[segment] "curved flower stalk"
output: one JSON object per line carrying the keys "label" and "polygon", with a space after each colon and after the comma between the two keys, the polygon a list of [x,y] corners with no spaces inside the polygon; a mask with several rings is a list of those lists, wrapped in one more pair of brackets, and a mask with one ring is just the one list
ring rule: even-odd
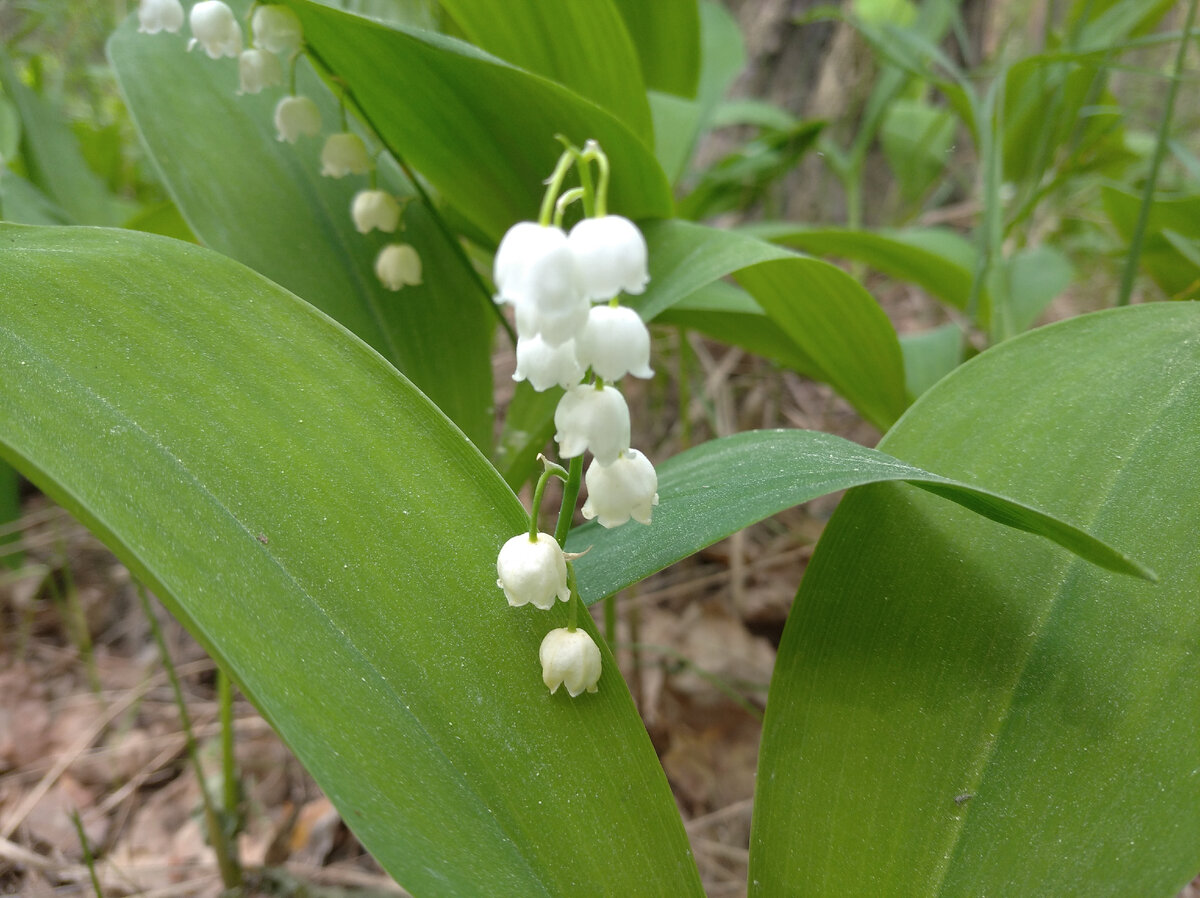
{"label": "curved flower stalk", "polygon": [[[495,302],[512,306],[518,335],[514,381],[526,380],[539,392],[558,386],[566,390],[554,414],[559,455],[570,460],[570,472],[547,461],[534,494],[531,530],[505,542],[497,562],[501,586],[511,605],[531,604],[544,609],[552,607],[559,583],[549,560],[534,579],[538,585],[527,597],[504,575],[540,551],[544,534],[536,529],[542,491],[550,475],[567,481],[555,547],[565,539],[581,480],[584,452],[594,455],[586,477],[588,496],[582,514],[608,528],[633,520],[650,525],[653,507],[658,503],[656,472],[647,457],[630,446],[631,425],[628,405],[614,383],[627,375],[651,378],[649,330],[634,309],[619,304],[619,293],[642,293],[649,279],[646,241],[634,222],[605,212],[609,160],[593,141],[581,150],[567,146],[549,182],[539,220],[513,224],[500,242],[494,260]],[[602,667],[602,654],[590,635],[576,626],[580,603],[570,562],[564,555],[569,600],[569,626],[549,631],[538,650],[544,682],[552,694],[563,685],[572,698],[597,690]],[[567,233],[561,228],[565,208],[580,199],[586,216]],[[578,168],[581,187],[563,191],[564,178],[573,165]],[[591,163],[598,166],[598,179],[593,187]]]}

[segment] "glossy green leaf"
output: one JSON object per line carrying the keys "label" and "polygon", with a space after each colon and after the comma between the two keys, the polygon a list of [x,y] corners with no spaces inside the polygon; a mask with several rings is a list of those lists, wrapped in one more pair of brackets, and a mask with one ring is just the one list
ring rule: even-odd
{"label": "glossy green leaf", "polygon": [[969,243],[959,235],[946,229],[912,229],[885,231],[870,231],[831,227],[801,228],[792,223],[770,222],[747,229],[758,237],[822,256],[833,256],[861,262],[891,277],[917,284],[942,301],[958,308],[965,308],[970,297],[974,251]]}
{"label": "glossy green leaf", "polygon": [[812,362],[821,379],[830,383],[870,421],[886,429],[906,408],[902,357],[893,328],[873,298],[844,271],[828,263],[801,255],[743,234],[674,220],[644,224],[649,250],[651,281],[645,293],[631,302],[648,321],[685,297],[721,277],[732,275],[770,318]]}
{"label": "glossy green leaf", "polygon": [[554,0],[508,0],[500,5],[492,0],[443,0],[442,5],[473,44],[519,67],[553,80],[609,111],[651,147],[654,137],[639,58],[624,20],[613,0],[576,0],[567,4]]}
{"label": "glossy green leaf", "polygon": [[[492,437],[490,349],[493,321],[489,302],[419,201],[407,204],[401,238],[418,249],[426,275],[423,284],[392,293],[380,284],[373,271],[374,257],[392,235],[357,233],[349,216],[353,194],[367,185],[364,177],[336,179],[320,176],[319,141],[303,137],[295,146],[276,140],[272,113],[282,91],[237,96],[237,67],[230,60],[212,61],[200,53],[186,53],[182,36],[139,34],[132,16],[110,40],[109,53],[131,114],[174,200],[195,234],[208,246],[246,264],[309,301],[364,339],[422,389],[482,448],[489,448]],[[337,103],[305,68],[299,88],[317,102],[328,127],[338,120]],[[405,193],[398,177],[384,177],[388,187]]]}
{"label": "glossy green leaf", "polygon": [[715,281],[668,308],[655,319],[659,323],[671,324],[698,331],[730,345],[738,346],[806,376],[819,377],[819,369],[787,333],[766,315],[752,297],[743,290],[725,281]]}
{"label": "glossy green leaf", "polygon": [[1200,305],[1148,304],[1080,317],[1016,337],[975,358],[926,393],[879,445],[907,462],[987,486],[1075,521],[1154,568],[1158,583],[1110,575],[1050,546],[998,527],[902,484],[873,485],[848,494],[830,521],[811,560],[785,630],[767,705],[751,844],[751,895],[886,896],[901,898],[997,895],[1173,896],[1200,868],[1200,652],[1200,581],[1197,410],[1200,405]]}
{"label": "glossy green leaf", "polygon": [[660,501],[650,527],[631,522],[608,531],[593,522],[571,530],[567,551],[588,552],[574,562],[581,596],[589,603],[605,597],[757,521],[818,496],[864,484],[903,480],[1007,526],[1042,536],[1107,569],[1143,577],[1153,576],[1138,562],[1069,523],[966,481],[955,481],[905,463],[893,457],[830,434],[800,430],[747,431],[713,440],[671,458],[658,467]]}
{"label": "glossy green leaf", "polygon": [[541,467],[536,457],[547,445],[554,433],[553,414],[564,391],[557,387],[537,393],[527,382],[520,382],[517,386],[511,401],[505,410],[502,432],[493,459],[495,466],[510,488],[516,491]]}
{"label": "glossy green leaf", "polygon": [[536,218],[544,183],[563,148],[554,136],[561,134],[578,145],[595,138],[611,159],[613,177],[608,202],[611,211],[633,218],[670,216],[673,208],[669,185],[651,150],[617,118],[564,87],[510,65],[466,43],[414,28],[386,27],[378,23],[303,0],[287,0],[301,17],[308,46],[347,86],[381,140],[411,164],[456,208],[496,241],[517,220]]}
{"label": "glossy green leaf", "polygon": [[26,179],[4,168],[0,168],[0,218],[6,221],[26,224],[55,225],[69,224],[72,220],[70,215],[58,206],[40,190]]}
{"label": "glossy green leaf", "polygon": [[21,508],[19,490],[19,478],[15,468],[0,460],[0,572],[4,569],[16,569],[21,566],[24,554],[13,546],[21,537],[21,530],[16,524],[21,515]]}
{"label": "glossy green leaf", "polygon": [[637,51],[644,80],[647,88],[683,97],[696,96],[701,60],[701,28],[699,4],[696,0],[613,0],[619,10]]}
{"label": "glossy green leaf", "polygon": [[880,142],[889,166],[896,176],[897,184],[904,199],[911,201],[921,197],[946,170],[949,152],[952,148],[957,126],[956,120],[949,110],[922,101],[900,98],[889,104],[880,129]]}
{"label": "glossy green leaf", "polygon": [[0,454],[96,531],[229,670],[287,741],[374,856],[413,894],[450,896],[701,895],[699,880],[669,788],[627,690],[607,650],[599,693],[574,700],[543,687],[536,653],[543,633],[566,622],[566,610],[511,609],[496,586],[494,559],[501,543],[528,525],[526,513],[484,458],[445,417],[375,352],[307,304],[226,257],[180,242],[124,231],[8,227],[0,234]]}

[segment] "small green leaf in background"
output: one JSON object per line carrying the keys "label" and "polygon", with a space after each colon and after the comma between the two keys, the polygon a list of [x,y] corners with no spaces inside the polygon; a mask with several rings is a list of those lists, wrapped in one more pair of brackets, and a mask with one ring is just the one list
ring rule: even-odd
{"label": "small green leaf in background", "polygon": [[894,174],[904,201],[912,201],[921,197],[946,170],[947,157],[953,146],[957,125],[955,117],[949,110],[933,106],[922,100],[897,99],[890,104],[880,129],[880,141],[889,166]]}
{"label": "small green leaf in background", "polygon": [[880,444],[881,449],[920,467],[989,487],[1073,520],[1155,569],[1158,583],[1117,576],[904,485],[878,484],[851,491],[834,513],[811,560],[785,630],[769,695],[758,772],[751,847],[750,894],[916,898],[1057,895],[1171,898],[1200,870],[1200,580],[1197,410],[1200,406],[1200,304],[1145,304],[1078,317],[1006,341],[965,364],[923,396]]}
{"label": "small green leaf in background", "polygon": [[[1189,299],[1200,295],[1200,270],[1193,259],[1166,235],[1168,231],[1187,240],[1200,240],[1200,196],[1158,197],[1150,207],[1140,261],[1141,266],[1169,298]],[[1124,242],[1131,240],[1135,229],[1141,202],[1141,193],[1115,186],[1106,185],[1102,189],[1102,198],[1105,211]]]}
{"label": "small green leaf in background", "polygon": [[[621,14],[612,0],[576,0],[567,4],[553,0],[507,0],[502,5],[490,0],[443,0],[442,4],[471,43],[523,69],[555,81],[610,112],[648,145],[653,147],[654,133],[638,56]],[[686,55],[686,45],[677,45],[682,55]]]}
{"label": "small green leaf in background", "polygon": [[947,375],[964,360],[964,337],[961,328],[955,324],[947,324],[923,332],[901,335],[899,339],[904,358],[907,388],[910,396],[919,397],[943,377]]}
{"label": "small green leaf in background", "polygon": [[673,205],[668,181],[650,149],[618,119],[564,87],[514,67],[466,43],[414,28],[389,27],[304,0],[287,0],[301,17],[308,48],[344,82],[383,142],[410,163],[454,206],[495,241],[516,221],[536,217],[547,172],[552,171],[562,148],[554,136],[560,134],[577,144],[596,138],[610,159],[614,174],[609,195],[610,211],[634,218],[671,216]]}
{"label": "small green leaf in background", "polygon": [[[110,39],[109,54],[130,111],[173,199],[193,232],[208,246],[241,261],[317,306],[366,341],[412,380],[486,452],[492,442],[491,373],[488,357],[494,323],[489,302],[422,204],[413,200],[405,209],[403,229],[395,235],[358,234],[349,215],[353,193],[369,185],[364,177],[336,179],[320,176],[320,141],[304,138],[294,145],[276,140],[272,111],[283,91],[276,89],[257,95],[237,96],[237,66],[184,51],[185,41],[176,35],[139,35],[132,15]],[[401,239],[417,248],[426,271],[437,275],[397,293],[385,289],[372,271],[376,252],[391,239]],[[304,67],[299,89],[317,102],[327,128],[334,127],[339,115],[336,101]],[[385,168],[380,186],[411,194],[395,174]]]}
{"label": "small green leaf in background", "polygon": [[1054,300],[1068,288],[1075,278],[1074,269],[1066,255],[1052,246],[1044,244],[1017,251],[1003,262],[1007,266],[1009,281],[1010,314],[1014,330],[1021,332],[1033,326]]}
{"label": "small green leaf in background", "polygon": [[372,349],[312,307],[231,259],[188,244],[129,231],[0,227],[0,454],[92,529],[165,601],[270,720],[377,860],[413,894],[521,898],[590,894],[700,896],[699,878],[670,789],[614,660],[605,650],[599,693],[574,700],[543,687],[536,653],[545,632],[566,623],[567,612],[509,608],[496,584],[495,557],[504,540],[528,527],[528,515],[485,459],[443,415]]}
{"label": "small green leaf in background", "polygon": [[567,551],[587,553],[575,561],[581,596],[589,603],[605,597],[751,524],[812,498],[867,483],[902,480],[934,493],[1002,524],[1045,537],[1104,568],[1147,578],[1153,575],[1136,561],[1062,520],[967,482],[957,482],[904,463],[888,455],[827,433],[799,430],[748,431],[713,440],[668,459],[658,468],[660,500],[653,527],[627,525],[607,530],[592,522],[571,530]]}

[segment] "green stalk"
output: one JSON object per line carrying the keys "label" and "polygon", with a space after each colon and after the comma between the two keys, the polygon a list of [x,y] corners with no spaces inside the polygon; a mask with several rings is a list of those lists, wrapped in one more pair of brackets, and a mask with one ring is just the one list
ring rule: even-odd
{"label": "green stalk", "polygon": [[[222,746],[222,759],[223,811],[227,820],[239,821],[240,792],[236,769],[236,761],[234,753],[233,696],[232,681],[223,666],[217,665],[217,680]],[[238,828],[235,824],[233,829],[235,834]]]}
{"label": "green stalk", "polygon": [[79,840],[84,861],[87,868],[94,892],[96,898],[104,898],[104,893],[95,868],[95,860],[80,817],[78,810],[72,810],[70,816]]}
{"label": "green stalk", "polygon": [[[1188,44],[1186,37],[1180,41],[1169,86],[1163,115],[1159,127],[1156,144],[1145,186],[1141,204],[1119,290],[1117,305],[1124,306],[1129,304],[1142,249],[1160,167],[1167,148],[1170,126]],[[1190,0],[1183,30],[1184,35],[1190,34],[1196,17],[1197,0]]]}
{"label": "green stalk", "polygon": [[582,454],[571,459],[567,477],[565,482],[559,516],[554,536],[559,545],[563,546],[571,527],[576,502],[579,494],[582,477],[583,463]]}
{"label": "green stalk", "polygon": [[137,586],[138,595],[170,683],[179,712],[181,725],[185,736],[185,748],[200,790],[206,828],[211,846],[215,853],[223,885],[227,889],[240,887],[242,879],[240,866],[231,850],[231,840],[227,838],[218,814],[208,790],[186,704],[178,677],[144,586],[139,582]]}

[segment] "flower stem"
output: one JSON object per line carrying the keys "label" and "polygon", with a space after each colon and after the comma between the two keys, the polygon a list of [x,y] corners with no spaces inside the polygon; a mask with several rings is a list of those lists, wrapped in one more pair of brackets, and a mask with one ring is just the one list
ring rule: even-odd
{"label": "flower stem", "polygon": [[571,526],[575,506],[578,496],[582,479],[583,459],[581,454],[571,459],[568,475],[566,479],[558,521],[554,535],[559,545],[563,546]]}
{"label": "flower stem", "polygon": [[552,462],[544,456],[539,456],[545,466],[536,484],[532,504],[530,529],[529,533],[531,541],[536,541],[539,531],[538,522],[540,507],[546,484],[551,476],[558,476],[565,480],[569,479],[569,472],[560,466]]}
{"label": "flower stem", "polygon": [[568,146],[560,156],[555,168],[547,184],[547,188],[543,198],[539,216],[539,223],[543,226],[550,226],[556,201],[567,172],[578,156],[578,152],[572,147]]}
{"label": "flower stem", "polygon": [[565,217],[566,208],[573,202],[585,197],[584,188],[572,188],[561,195],[555,205],[555,209],[553,222],[555,226],[561,228]]}

